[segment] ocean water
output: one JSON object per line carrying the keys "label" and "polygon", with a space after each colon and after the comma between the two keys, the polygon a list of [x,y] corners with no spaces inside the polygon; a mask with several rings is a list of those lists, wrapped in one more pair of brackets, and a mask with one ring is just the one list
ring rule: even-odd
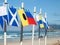
{"label": "ocean water", "polygon": [[[7,33],[7,39],[13,40],[11,39],[15,40],[18,39],[16,40],[20,40],[20,31],[9,31],[5,32]],[[32,37],[32,32],[30,31],[23,31],[23,39],[31,39]],[[60,32],[47,32],[47,36],[50,37],[55,36],[55,37],[59,36],[60,38]],[[2,31],[0,31],[0,40],[3,40],[4,38],[4,32]],[[36,39],[37,37],[38,39],[38,31],[35,31],[34,35]],[[44,36],[45,34],[44,30],[43,32],[42,30],[40,33],[40,36]]]}

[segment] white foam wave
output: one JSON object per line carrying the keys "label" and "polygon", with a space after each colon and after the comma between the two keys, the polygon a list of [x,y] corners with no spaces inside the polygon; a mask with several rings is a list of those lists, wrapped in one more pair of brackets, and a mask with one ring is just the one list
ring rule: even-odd
{"label": "white foam wave", "polygon": [[1,34],[0,39],[3,39],[3,36]]}
{"label": "white foam wave", "polygon": [[14,38],[18,37],[18,35],[7,35],[7,38]]}

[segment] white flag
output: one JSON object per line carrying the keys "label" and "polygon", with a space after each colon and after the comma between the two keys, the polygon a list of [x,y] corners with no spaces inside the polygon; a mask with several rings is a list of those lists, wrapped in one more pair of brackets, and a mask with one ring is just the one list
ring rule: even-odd
{"label": "white flag", "polygon": [[7,15],[7,10],[6,6],[0,6],[0,16],[4,16]]}

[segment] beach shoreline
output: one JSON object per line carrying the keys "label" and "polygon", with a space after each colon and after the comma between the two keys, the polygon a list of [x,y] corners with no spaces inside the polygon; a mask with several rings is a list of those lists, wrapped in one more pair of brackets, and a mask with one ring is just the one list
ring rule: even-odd
{"label": "beach shoreline", "polygon": [[[60,42],[60,37],[51,37],[49,38],[48,36],[47,41],[47,45],[55,45],[53,44],[58,43],[59,40]],[[7,40],[7,45],[20,45],[20,41],[18,40],[9,40],[11,41]],[[23,40],[23,45],[32,45],[32,41],[31,43],[32,40],[30,39],[26,39],[28,40]],[[39,43],[38,39],[34,39],[34,45],[39,45]],[[40,45],[44,45],[44,38],[41,38],[40,43],[42,44]],[[4,41],[0,41],[0,45],[4,45]]]}

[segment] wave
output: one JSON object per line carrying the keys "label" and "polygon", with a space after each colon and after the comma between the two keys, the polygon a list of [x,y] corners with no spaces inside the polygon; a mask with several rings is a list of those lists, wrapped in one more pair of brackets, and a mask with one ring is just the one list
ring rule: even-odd
{"label": "wave", "polygon": [[[6,37],[8,38],[6,39],[17,39],[15,38],[19,39],[20,37],[20,32],[18,35],[18,31],[17,33],[8,33]],[[24,33],[23,34],[23,39],[31,39],[32,37],[32,33],[30,32],[26,32]],[[60,32],[47,32],[47,36],[60,36]],[[38,32],[35,32],[34,35],[36,39],[38,36]],[[0,39],[4,39],[4,35],[2,34],[0,34]],[[46,34],[44,33],[39,34],[43,36]]]}
{"label": "wave", "polygon": [[7,35],[7,38],[14,38],[18,37],[18,35]]}
{"label": "wave", "polygon": [[3,39],[3,37],[4,36],[0,35],[0,39]]}
{"label": "wave", "polygon": [[[17,35],[6,35],[7,40],[8,39],[13,38],[17,38],[19,36]],[[4,37],[4,35],[2,35],[1,34],[0,39],[3,39]]]}
{"label": "wave", "polygon": [[[12,34],[14,33],[6,35],[7,40],[8,39],[19,38],[20,36],[20,34],[14,34],[16,33]],[[32,37],[32,33],[23,33],[23,37],[26,38],[31,38]],[[0,39],[3,39],[4,37],[4,35],[0,35]],[[35,37],[37,34],[38,33],[35,33]]]}

